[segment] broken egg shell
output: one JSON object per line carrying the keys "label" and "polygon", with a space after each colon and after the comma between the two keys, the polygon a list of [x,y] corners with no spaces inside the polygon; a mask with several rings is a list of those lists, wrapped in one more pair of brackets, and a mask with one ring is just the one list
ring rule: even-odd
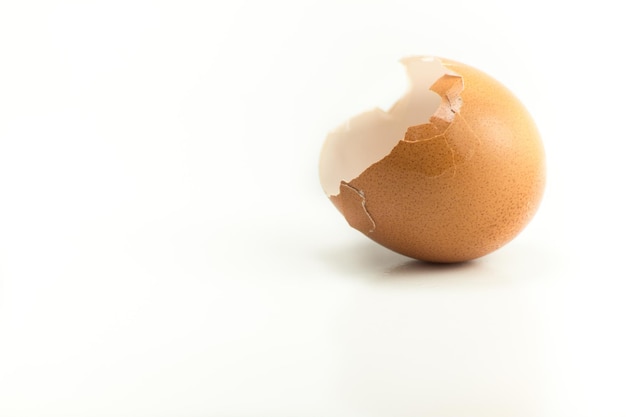
{"label": "broken egg shell", "polygon": [[[415,81],[408,93],[386,113],[379,109],[357,116],[358,125],[348,125],[329,134],[320,159],[320,175],[324,189],[351,226],[385,247],[407,256],[424,261],[447,263],[467,261],[483,256],[499,248],[514,238],[529,222],[538,208],[545,185],[545,156],[539,133],[530,115],[521,103],[508,89],[488,75],[470,66],[442,58],[412,57],[403,60],[411,80],[436,78],[427,92],[419,90]],[[438,108],[426,111],[428,104],[416,107],[405,104],[434,91],[439,97]],[[423,115],[415,119],[425,122],[406,124],[412,113],[430,113],[426,121]],[[433,72],[433,65],[439,65],[439,73]],[[368,153],[368,147],[380,147]]]}

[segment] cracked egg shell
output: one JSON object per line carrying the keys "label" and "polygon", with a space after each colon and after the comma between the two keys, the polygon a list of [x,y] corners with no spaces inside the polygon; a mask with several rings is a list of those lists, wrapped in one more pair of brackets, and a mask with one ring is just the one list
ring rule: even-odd
{"label": "cracked egg shell", "polygon": [[320,177],[323,189],[351,226],[385,247],[407,256],[424,261],[447,263],[466,261],[483,256],[499,248],[514,238],[529,222],[538,208],[545,186],[545,156],[539,133],[530,115],[518,99],[506,88],[488,75],[467,65],[441,58],[417,56],[403,59],[410,81],[408,92],[386,112],[378,108],[355,117],[328,135],[320,157]]}

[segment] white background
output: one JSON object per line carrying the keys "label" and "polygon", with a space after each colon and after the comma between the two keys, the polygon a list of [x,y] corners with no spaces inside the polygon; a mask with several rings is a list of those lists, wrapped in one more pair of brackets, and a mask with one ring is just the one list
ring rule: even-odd
{"label": "white background", "polygon": [[[443,416],[626,416],[626,284],[624,268],[624,107],[626,62],[622,44],[626,34],[617,2],[572,3],[471,1],[207,1],[2,1],[0,9],[0,416]],[[533,113],[544,139],[550,173],[542,207],[530,226],[512,243],[485,258],[462,265],[438,267],[409,260],[384,249],[350,228],[322,193],[317,178],[317,158],[326,133],[357,112],[398,99],[405,85],[398,58],[414,54],[440,55],[481,68],[508,86]]]}

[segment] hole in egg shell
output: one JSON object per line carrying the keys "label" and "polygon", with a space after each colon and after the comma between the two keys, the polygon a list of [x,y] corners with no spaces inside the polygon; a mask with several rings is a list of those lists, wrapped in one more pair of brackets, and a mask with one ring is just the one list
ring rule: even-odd
{"label": "hole in egg shell", "polygon": [[323,189],[351,226],[386,247],[402,254],[425,261],[448,263],[465,261],[483,256],[499,248],[515,237],[531,219],[539,206],[545,183],[545,158],[540,136],[532,119],[521,103],[502,85],[486,74],[469,66],[442,58],[416,56],[402,59],[410,82],[407,91],[387,112],[378,108],[358,115],[328,135],[320,157],[320,179]]}

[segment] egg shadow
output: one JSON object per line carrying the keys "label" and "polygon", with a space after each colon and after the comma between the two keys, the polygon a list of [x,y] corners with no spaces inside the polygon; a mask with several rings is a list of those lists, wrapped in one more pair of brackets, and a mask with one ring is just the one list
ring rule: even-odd
{"label": "egg shadow", "polygon": [[416,274],[431,273],[437,273],[455,271],[466,271],[477,267],[477,261],[473,260],[451,263],[441,263],[416,260],[410,260],[388,271],[389,275],[398,277],[407,276],[411,276]]}
{"label": "egg shadow", "polygon": [[474,260],[456,263],[438,263],[416,260],[396,253],[373,242],[366,241],[353,244],[326,249],[319,253],[324,262],[329,265],[338,272],[347,276],[358,277],[380,281],[425,280],[444,277],[462,279],[466,279],[481,271],[486,272],[482,260]]}

